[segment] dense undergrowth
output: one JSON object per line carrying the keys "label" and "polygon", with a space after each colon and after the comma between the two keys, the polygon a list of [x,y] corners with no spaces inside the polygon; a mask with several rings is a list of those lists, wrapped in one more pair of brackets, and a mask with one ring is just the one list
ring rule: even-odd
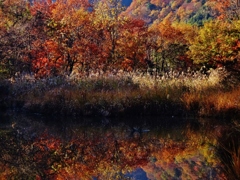
{"label": "dense undergrowth", "polygon": [[2,81],[0,89],[2,109],[9,109],[49,115],[71,115],[76,116],[80,115],[89,116],[113,116],[136,115],[160,115],[183,116],[190,113],[191,114],[203,116],[236,115],[240,108],[240,98],[239,100],[240,88],[237,84],[224,69],[210,70],[207,75],[197,71],[195,72],[190,71],[186,73],[181,73],[172,71],[160,76],[143,75],[139,73],[129,73],[119,72],[114,74],[110,73],[101,75],[92,73],[86,77],[76,75],[51,77],[42,79],[36,79],[32,76],[28,75],[21,75],[17,77]]}

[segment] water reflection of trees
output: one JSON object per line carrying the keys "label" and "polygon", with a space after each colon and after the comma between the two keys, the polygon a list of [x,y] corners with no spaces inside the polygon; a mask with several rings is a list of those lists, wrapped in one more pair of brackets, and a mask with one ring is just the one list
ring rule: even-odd
{"label": "water reflection of trees", "polygon": [[120,179],[123,174],[131,170],[135,167],[146,164],[148,159],[148,154],[150,150],[147,139],[131,137],[128,136],[129,132],[121,133],[113,130],[112,132],[99,129],[93,129],[80,130],[76,129],[74,134],[67,141],[61,137],[57,137],[47,130],[36,135],[29,132],[20,131],[19,128],[1,131],[0,152],[2,154],[1,165],[1,171],[8,177],[13,177],[19,179],[26,179],[36,177],[43,179],[69,178],[80,177],[87,179],[91,179],[92,176],[98,177],[99,176]]}
{"label": "water reflection of trees", "polygon": [[211,140],[195,132],[189,127],[182,132],[182,138],[176,138],[171,132],[163,137],[162,133],[152,131],[148,132],[138,127],[133,127],[123,124],[105,126],[91,125],[91,127],[72,123],[60,125],[61,126],[40,124],[30,121],[26,123],[12,123],[10,127],[0,130],[0,153],[2,157],[0,161],[0,176],[12,179],[72,179],[76,178],[87,179],[93,179],[94,176],[98,179],[127,179],[126,174],[133,171],[135,168],[140,167],[146,171],[148,176],[154,179],[167,177],[170,178],[177,178],[184,177],[188,178],[195,177],[208,177],[210,167],[213,172],[219,172],[219,165],[215,158],[209,156],[212,146],[210,146]]}

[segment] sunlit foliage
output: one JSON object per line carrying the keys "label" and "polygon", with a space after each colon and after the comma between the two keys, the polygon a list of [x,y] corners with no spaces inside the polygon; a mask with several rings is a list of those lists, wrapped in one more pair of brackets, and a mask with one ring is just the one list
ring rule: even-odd
{"label": "sunlit foliage", "polygon": [[209,65],[213,67],[219,64],[225,65],[229,63],[235,64],[239,64],[239,40],[240,36],[239,25],[239,21],[235,21],[230,23],[229,22],[215,21],[210,22],[206,23],[205,22],[204,27],[200,28],[197,36],[191,43],[189,54],[192,59],[193,59],[195,63],[204,63]]}

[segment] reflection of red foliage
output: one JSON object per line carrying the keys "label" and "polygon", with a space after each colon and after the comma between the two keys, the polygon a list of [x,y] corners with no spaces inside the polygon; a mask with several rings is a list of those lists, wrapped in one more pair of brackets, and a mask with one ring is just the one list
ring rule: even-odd
{"label": "reflection of red foliage", "polygon": [[[29,142],[23,139],[11,140],[11,138],[5,139],[6,146],[10,147],[13,151],[17,142],[22,156],[20,165],[24,164],[27,167],[31,166],[34,170],[28,172],[33,173],[27,176],[38,180],[45,179],[61,180],[70,179],[83,179],[90,180],[93,176],[99,179],[121,179],[121,177],[116,178],[118,175],[133,171],[135,168],[140,167],[146,172],[153,176],[148,179],[165,179],[162,177],[168,177],[172,180],[176,174],[176,168],[180,171],[182,179],[195,179],[200,176],[205,180],[209,167],[214,168],[219,165],[215,158],[209,156],[209,152],[212,151],[209,143],[202,144],[202,141],[198,141],[200,135],[195,135],[191,132],[187,133],[190,138],[186,141],[181,142],[168,139],[163,139],[156,137],[144,136],[137,136],[129,137],[129,134],[123,134],[122,130],[116,130],[96,132],[100,130],[85,129],[83,132],[71,131],[66,132],[67,136],[67,140],[65,138],[57,137],[47,131],[45,131]],[[15,167],[7,160],[1,169],[0,176],[6,179],[7,175],[17,175],[23,171]],[[216,175],[216,178],[223,177],[222,171]],[[216,163],[213,166],[208,164],[213,161]],[[1,168],[4,161],[0,161]],[[11,159],[15,162],[17,159]],[[197,171],[201,168],[201,172]],[[10,145],[7,142],[11,141]]]}
{"label": "reflection of red foliage", "polygon": [[[35,140],[33,144],[35,149],[38,151],[35,153],[34,162],[38,164],[45,164],[45,173],[53,179],[57,179],[59,180],[68,178],[72,179],[76,178],[91,179],[92,176],[99,176],[100,179],[104,177],[105,171],[113,171],[113,173],[117,173],[118,170],[125,169],[131,170],[136,167],[144,166],[148,163],[149,150],[146,143],[140,139],[132,139],[116,140],[116,137],[111,133],[100,136],[93,137],[89,136],[78,136],[78,138],[73,138],[67,142],[49,135],[48,132],[45,132]],[[118,169],[110,168],[117,165]],[[37,179],[41,179],[40,176],[36,176]]]}

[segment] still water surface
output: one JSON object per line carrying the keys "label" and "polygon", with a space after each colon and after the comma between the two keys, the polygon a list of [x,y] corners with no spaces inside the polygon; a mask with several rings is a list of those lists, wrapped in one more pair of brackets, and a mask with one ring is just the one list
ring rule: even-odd
{"label": "still water surface", "polygon": [[183,119],[171,117],[147,117],[117,118],[57,118],[16,114],[1,116],[0,129],[0,152],[1,156],[0,163],[0,179],[54,179],[58,180],[63,179],[110,180],[114,179],[155,180],[168,179],[172,180],[189,179],[225,179],[220,163],[216,155],[215,150],[216,140],[214,139],[215,125],[206,125],[209,120],[200,120],[187,118]]}

